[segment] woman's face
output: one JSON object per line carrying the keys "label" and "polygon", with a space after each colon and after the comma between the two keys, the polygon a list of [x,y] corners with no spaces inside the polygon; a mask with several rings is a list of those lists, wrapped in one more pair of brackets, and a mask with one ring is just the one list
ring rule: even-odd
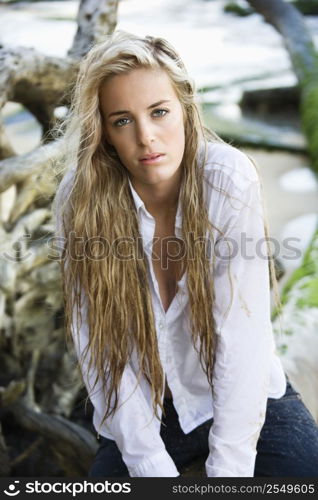
{"label": "woman's face", "polygon": [[[131,180],[138,184],[160,184],[164,187],[164,182],[179,178],[179,168],[183,157],[185,142],[184,124],[182,107],[166,72],[161,69],[154,69],[138,68],[124,74],[109,77],[100,90],[100,104],[103,117],[106,140],[115,148],[120,159],[129,172]],[[145,156],[154,153],[159,153],[163,154],[156,161],[150,162],[141,161]]]}

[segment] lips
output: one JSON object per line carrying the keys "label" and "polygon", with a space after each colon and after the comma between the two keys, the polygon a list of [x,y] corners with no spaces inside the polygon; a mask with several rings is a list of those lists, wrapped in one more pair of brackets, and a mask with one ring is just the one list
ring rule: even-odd
{"label": "lips", "polygon": [[162,153],[150,153],[152,154],[148,154],[141,158],[140,157],[140,161],[145,160],[152,160],[159,157],[160,156],[162,156]]}

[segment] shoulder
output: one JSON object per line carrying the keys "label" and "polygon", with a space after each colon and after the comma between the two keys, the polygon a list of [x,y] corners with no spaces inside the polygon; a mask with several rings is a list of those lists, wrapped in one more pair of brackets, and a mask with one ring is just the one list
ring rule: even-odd
{"label": "shoulder", "polygon": [[[224,231],[233,224],[243,208],[247,208],[249,210],[252,206],[254,214],[260,210],[260,202],[261,198],[260,189],[260,179],[257,169],[247,155],[236,148],[225,143],[207,143],[207,152],[204,165],[204,175],[203,190],[209,218],[215,227],[220,228]],[[204,153],[204,143],[202,148],[200,154]]]}
{"label": "shoulder", "polygon": [[[244,192],[254,183],[259,181],[259,175],[257,169],[248,156],[237,148],[225,143],[216,143],[208,142],[206,158],[204,166],[204,177],[208,184],[213,181],[213,186],[223,189],[227,189],[237,191]],[[203,146],[203,154],[204,152],[204,144]]]}

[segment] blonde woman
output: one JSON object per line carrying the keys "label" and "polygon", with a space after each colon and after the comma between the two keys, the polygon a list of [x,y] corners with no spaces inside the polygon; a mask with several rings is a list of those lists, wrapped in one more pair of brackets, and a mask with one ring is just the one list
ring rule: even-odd
{"label": "blonde woman", "polygon": [[178,476],[182,467],[198,456],[205,457],[206,476],[273,476],[314,475],[318,469],[318,430],[308,411],[286,378],[275,350],[270,318],[269,261],[274,281],[272,259],[268,260],[259,175],[253,163],[240,151],[226,144],[202,124],[193,84],[178,54],[166,40],[149,36],[143,38],[121,31],[117,31],[102,43],[92,48],[82,63],[74,94],[73,104],[65,135],[67,171],[59,187],[55,202],[57,234],[64,237],[61,267],[64,286],[66,327],[74,342],[81,372],[94,408],[93,422],[101,442],[90,472],[90,476]]}

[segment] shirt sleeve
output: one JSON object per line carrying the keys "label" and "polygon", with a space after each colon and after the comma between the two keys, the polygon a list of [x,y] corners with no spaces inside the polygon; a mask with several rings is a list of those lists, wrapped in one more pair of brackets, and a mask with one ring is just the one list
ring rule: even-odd
{"label": "shirt sleeve", "polygon": [[213,377],[213,423],[209,435],[209,454],[206,464],[207,477],[250,477],[254,475],[257,441],[265,419],[270,370],[270,357],[273,346],[270,316],[270,293],[269,274],[259,180],[248,182],[246,189],[236,197],[236,202],[228,201],[223,207],[224,235],[218,239],[215,249],[216,258],[214,264],[215,307],[214,314],[217,331],[217,345]]}
{"label": "shirt sleeve", "polygon": [[[172,459],[166,449],[158,428],[155,424],[155,417],[152,409],[147,402],[130,363],[125,367],[118,391],[119,398],[117,410],[113,416],[106,419],[98,431],[103,435],[103,428],[111,433],[122,455],[131,477],[174,477],[180,475]],[[87,318],[87,299],[82,290],[81,317],[82,321],[77,324],[77,314],[73,311],[71,330],[76,353],[79,361],[84,382],[95,411],[101,422],[106,410],[106,400],[102,382],[99,379],[95,386],[96,372],[94,367],[88,370],[90,351],[84,357],[89,337],[89,330]],[[55,233],[59,239],[65,237],[62,227],[59,209],[69,190],[67,185],[71,179],[71,174],[67,174],[61,184],[54,202],[54,209]]]}
{"label": "shirt sleeve", "polygon": [[[180,475],[172,459],[168,453],[158,430],[155,424],[153,412],[146,400],[131,365],[127,363],[118,390],[119,397],[117,410],[113,416],[106,419],[99,430],[102,434],[103,427],[113,435],[131,477],[174,477]],[[88,340],[88,325],[85,318],[87,310],[85,302],[81,309],[81,313],[84,317],[79,330],[79,335],[75,334],[77,326],[75,314],[73,316],[73,335],[76,351],[80,364],[83,377],[89,396],[94,408],[101,421],[106,409],[106,401],[101,381],[94,386],[96,370],[92,368],[88,371],[89,355],[83,356]]]}

